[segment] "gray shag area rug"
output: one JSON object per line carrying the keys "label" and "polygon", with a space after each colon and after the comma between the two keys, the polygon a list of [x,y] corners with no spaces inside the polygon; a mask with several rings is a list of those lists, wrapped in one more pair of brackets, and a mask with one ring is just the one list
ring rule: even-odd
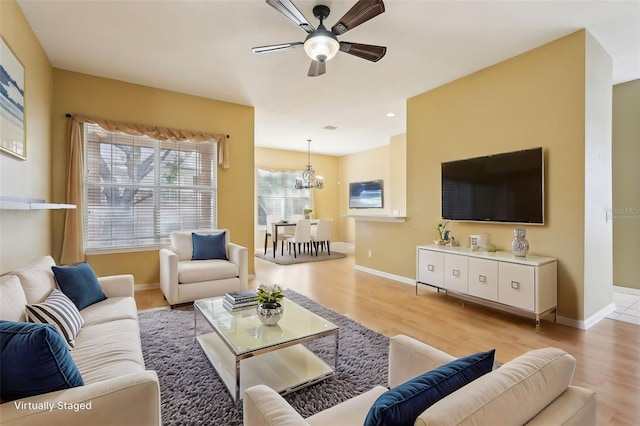
{"label": "gray shag area rug", "polygon": [[[153,310],[139,313],[142,347],[146,368],[157,371],[160,382],[163,425],[242,425],[242,401],[234,403],[226,388],[194,339],[194,314],[192,305],[184,308]],[[309,387],[285,396],[289,404],[305,418],[360,394],[377,385],[387,385],[389,339],[383,335],[367,328],[354,321],[303,296],[290,290],[285,291],[287,298],[332,322],[340,327],[339,360],[336,375]],[[331,366],[333,361],[334,339],[330,337],[307,343],[310,348]],[[198,332],[209,332],[210,328],[205,321],[198,319]]]}
{"label": "gray shag area rug", "polygon": [[286,265],[321,261],[345,258],[348,256],[344,253],[332,251],[330,256],[326,251],[324,252],[319,251],[317,256],[306,253],[299,253],[295,258],[292,252],[290,255],[285,248],[284,255],[281,255],[281,251],[279,250],[274,259],[272,249],[268,249],[266,255],[261,251],[255,254],[256,257],[281,265]]}

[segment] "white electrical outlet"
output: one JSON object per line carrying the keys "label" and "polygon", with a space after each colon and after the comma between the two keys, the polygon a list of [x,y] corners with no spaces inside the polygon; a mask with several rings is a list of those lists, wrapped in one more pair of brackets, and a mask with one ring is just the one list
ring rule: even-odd
{"label": "white electrical outlet", "polygon": [[371,258],[372,256],[372,250],[369,250],[368,253],[368,257]]}

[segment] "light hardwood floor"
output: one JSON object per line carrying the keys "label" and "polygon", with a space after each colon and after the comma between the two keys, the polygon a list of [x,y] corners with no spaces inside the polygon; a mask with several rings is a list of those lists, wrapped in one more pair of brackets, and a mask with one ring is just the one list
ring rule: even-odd
{"label": "light hardwood floor", "polygon": [[[504,363],[531,349],[552,346],[565,350],[578,360],[573,383],[596,391],[598,399],[598,425],[640,425],[640,326],[605,318],[586,332],[543,320],[540,333],[536,335],[534,320],[511,315],[469,304],[421,286],[416,297],[415,287],[355,270],[354,259],[351,254],[345,259],[290,265],[278,265],[255,258],[256,279],[250,281],[250,287],[255,288],[260,283],[276,283],[302,294],[372,329],[389,336],[400,334],[409,335],[456,356],[462,356],[495,347],[497,361]],[[139,310],[166,305],[160,289],[135,292]]]}

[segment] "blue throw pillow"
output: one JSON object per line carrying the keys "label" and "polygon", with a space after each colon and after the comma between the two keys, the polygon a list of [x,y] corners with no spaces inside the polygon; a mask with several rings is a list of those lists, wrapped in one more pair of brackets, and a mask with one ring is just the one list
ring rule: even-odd
{"label": "blue throw pillow", "polygon": [[191,260],[199,260],[218,259],[227,260],[225,242],[225,232],[219,232],[221,233],[203,234],[192,233],[193,252]]}
{"label": "blue throw pillow", "polygon": [[374,403],[365,419],[364,426],[388,426],[413,425],[418,416],[431,405],[488,372],[492,371],[494,359],[495,349],[458,359],[421,375],[389,390],[380,396]]}
{"label": "blue throw pillow", "polygon": [[73,301],[79,310],[81,310],[90,305],[106,299],[101,287],[95,274],[90,265],[86,263],[83,263],[71,266],[51,266],[59,287],[66,296]]}
{"label": "blue throw pillow", "polygon": [[84,383],[79,371],[67,348],[67,344],[52,325],[4,321],[0,321],[0,363],[2,367],[2,373],[0,377],[0,396],[4,402],[83,385]]}

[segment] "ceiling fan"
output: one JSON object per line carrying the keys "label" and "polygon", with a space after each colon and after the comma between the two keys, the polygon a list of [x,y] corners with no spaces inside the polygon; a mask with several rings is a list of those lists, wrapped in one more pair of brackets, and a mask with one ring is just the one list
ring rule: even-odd
{"label": "ceiling fan", "polygon": [[386,47],[373,45],[338,41],[337,36],[343,34],[361,24],[384,12],[385,8],[382,0],[360,0],[328,31],[322,23],[330,15],[330,8],[324,5],[318,5],[313,8],[313,14],[320,22],[318,29],[314,28],[290,0],[266,0],[267,3],[308,33],[304,42],[296,42],[257,47],[252,48],[253,53],[260,54],[273,53],[300,47],[304,47],[305,52],[312,60],[307,76],[313,77],[320,76],[326,72],[326,61],[331,59],[340,51],[374,62],[378,61],[386,54]]}

